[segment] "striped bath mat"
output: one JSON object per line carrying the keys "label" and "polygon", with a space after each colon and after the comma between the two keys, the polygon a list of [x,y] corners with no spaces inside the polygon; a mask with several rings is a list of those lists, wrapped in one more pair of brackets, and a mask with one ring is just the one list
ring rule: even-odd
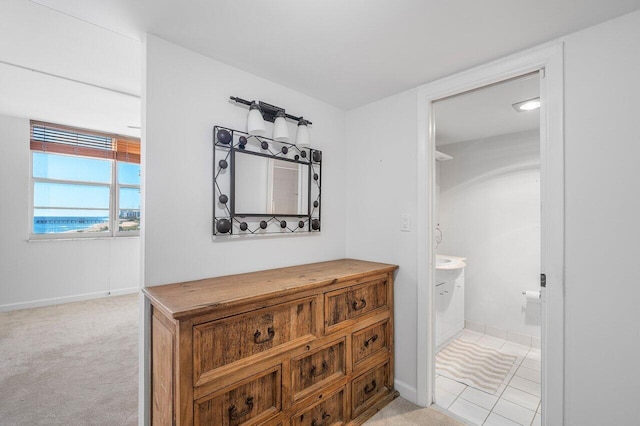
{"label": "striped bath mat", "polygon": [[498,389],[514,364],[516,357],[502,353],[497,350],[459,339],[456,339],[438,353],[436,357],[436,373],[489,393],[495,394]]}

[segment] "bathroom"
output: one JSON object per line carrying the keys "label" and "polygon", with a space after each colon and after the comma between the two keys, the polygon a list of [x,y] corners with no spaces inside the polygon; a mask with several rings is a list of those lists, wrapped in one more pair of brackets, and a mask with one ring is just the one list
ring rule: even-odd
{"label": "bathroom", "polygon": [[436,142],[435,218],[436,228],[435,314],[436,356],[436,404],[470,423],[480,425],[511,424],[540,425],[541,340],[540,329],[540,242],[541,228],[540,209],[540,134],[539,103],[539,76],[537,72],[435,102]]}

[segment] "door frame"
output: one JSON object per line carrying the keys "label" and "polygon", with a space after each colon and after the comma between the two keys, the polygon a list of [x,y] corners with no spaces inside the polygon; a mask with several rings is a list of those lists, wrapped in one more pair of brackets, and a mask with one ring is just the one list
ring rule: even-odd
{"label": "door frame", "polygon": [[418,268],[417,275],[417,372],[415,403],[423,407],[429,406],[434,402],[435,386],[435,254],[433,234],[435,213],[433,200],[435,195],[435,126],[432,103],[441,99],[536,71],[543,70],[540,82],[540,97],[542,102],[540,113],[541,181],[541,272],[546,274],[547,287],[541,289],[542,394],[542,425],[560,425],[564,423],[564,166],[564,93],[563,42],[557,41],[518,53],[419,87],[417,99],[418,104],[417,179],[418,194],[417,247]]}

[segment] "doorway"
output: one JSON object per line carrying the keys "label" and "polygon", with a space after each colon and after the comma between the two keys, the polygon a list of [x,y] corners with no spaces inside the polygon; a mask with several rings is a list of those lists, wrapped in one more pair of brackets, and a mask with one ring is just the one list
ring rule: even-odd
{"label": "doorway", "polygon": [[534,72],[540,72],[540,205],[541,232],[540,237],[540,271],[546,275],[547,288],[542,288],[540,301],[541,347],[541,424],[563,424],[564,347],[563,300],[564,205],[563,156],[563,84],[562,43],[553,43],[523,52],[424,86],[419,90],[418,103],[418,259],[425,259],[418,262],[417,377],[415,401],[420,405],[428,406],[435,402],[436,376],[436,306],[435,283],[436,260],[435,239],[436,211],[434,203],[436,190],[435,183],[436,129],[434,105],[437,101]]}
{"label": "doorway", "polygon": [[435,125],[435,189],[434,193],[436,260],[434,288],[435,301],[436,371],[435,404],[442,408],[476,425],[508,424],[541,425],[541,357],[539,285],[540,257],[540,155],[539,94],[540,76],[538,71],[433,102]]}

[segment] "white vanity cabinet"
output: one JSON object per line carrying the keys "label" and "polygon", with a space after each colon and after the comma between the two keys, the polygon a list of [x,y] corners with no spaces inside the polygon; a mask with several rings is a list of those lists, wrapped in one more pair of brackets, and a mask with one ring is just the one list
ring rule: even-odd
{"label": "white vanity cabinet", "polygon": [[465,313],[465,297],[464,274],[464,268],[461,273],[455,281],[453,286],[454,294],[454,305],[455,310],[454,319],[454,327],[453,334],[456,334],[464,329]]}
{"label": "white vanity cabinet", "polygon": [[453,337],[464,328],[464,268],[457,278],[457,272],[447,270],[448,274],[441,274],[447,276],[444,281],[437,282],[435,287],[436,307],[436,345],[438,349],[445,343]]}

